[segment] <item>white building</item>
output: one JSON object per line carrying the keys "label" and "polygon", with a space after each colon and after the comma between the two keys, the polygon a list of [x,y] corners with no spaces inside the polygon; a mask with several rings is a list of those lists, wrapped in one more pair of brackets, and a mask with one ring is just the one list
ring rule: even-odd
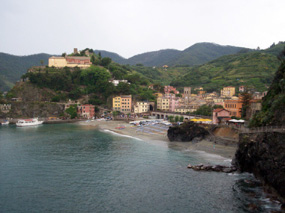
{"label": "white building", "polygon": [[138,114],[139,113],[144,113],[149,111],[150,109],[150,104],[147,102],[137,102],[134,106],[134,113]]}

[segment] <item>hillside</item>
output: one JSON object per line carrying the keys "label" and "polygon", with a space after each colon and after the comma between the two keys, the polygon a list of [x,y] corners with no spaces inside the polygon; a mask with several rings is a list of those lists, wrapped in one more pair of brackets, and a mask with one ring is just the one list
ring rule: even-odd
{"label": "hillside", "polygon": [[263,98],[261,111],[255,115],[251,122],[251,126],[284,126],[285,124],[285,109],[284,111],[285,105],[285,47],[282,52],[279,55],[279,60],[280,65],[275,74],[272,83],[269,88],[267,95]]}
{"label": "hillside", "polygon": [[116,53],[110,52],[103,50],[94,50],[94,53],[98,55],[100,52],[101,54],[101,56],[104,57],[108,57],[112,59],[112,61],[113,61],[120,64],[129,64],[127,63],[127,59],[125,59],[125,58],[121,56]]}
{"label": "hillside", "polygon": [[43,60],[44,64],[42,65],[47,65],[48,61],[48,58],[52,55],[44,54],[38,54],[26,56],[18,56],[2,53],[0,53],[0,90],[2,91],[6,91],[10,89],[11,89],[15,82],[19,80],[22,75],[32,66],[40,66],[41,64],[41,60]]}
{"label": "hillside", "polygon": [[172,66],[181,65],[187,65],[191,66],[196,65],[200,65],[224,55],[234,54],[240,51],[246,49],[241,47],[228,46],[224,46],[212,43],[208,43],[198,43],[191,46],[182,51],[173,49],[166,49],[157,51],[153,51],[139,54],[127,59],[124,58],[115,53],[100,50],[96,50],[93,52],[97,53],[101,52],[102,57],[110,57],[114,61],[121,64],[129,64],[131,65],[142,64],[145,66],[159,66],[168,65]]}
{"label": "hillside", "polygon": [[200,66],[192,68],[188,68],[187,74],[176,79],[172,81],[171,85],[180,87],[185,86],[203,86],[207,91],[211,91],[218,90],[225,86],[236,86],[243,85],[252,86],[259,91],[263,91],[267,90],[266,85],[269,86],[273,78],[273,76],[279,65],[278,58],[274,55],[258,51],[260,52],[254,52],[224,56]]}
{"label": "hillside", "polygon": [[197,43],[188,48],[184,50],[168,63],[168,64],[173,66],[178,65],[188,65],[192,66],[196,65],[200,65],[225,55],[235,54],[244,49],[246,48],[244,48],[231,46],[224,46],[212,43]]}

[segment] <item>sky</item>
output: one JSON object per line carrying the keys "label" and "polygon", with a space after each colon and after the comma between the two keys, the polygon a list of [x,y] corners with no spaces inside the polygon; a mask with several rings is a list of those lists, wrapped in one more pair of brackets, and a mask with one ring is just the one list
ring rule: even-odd
{"label": "sky", "polygon": [[0,52],[16,55],[27,55],[39,53],[60,54],[64,52],[71,53],[74,48],[82,49],[89,48],[114,52],[126,58],[142,53],[164,49],[174,49],[183,50],[198,42],[211,42],[222,45],[229,45],[252,48],[267,48],[274,42],[285,41],[285,0],[99,0],[0,0]]}

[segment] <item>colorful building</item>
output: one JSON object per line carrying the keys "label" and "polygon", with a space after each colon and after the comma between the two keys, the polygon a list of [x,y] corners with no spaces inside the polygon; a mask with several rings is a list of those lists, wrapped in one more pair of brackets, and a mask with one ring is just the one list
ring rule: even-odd
{"label": "colorful building", "polygon": [[90,104],[84,104],[86,105],[81,105],[77,107],[77,112],[79,116],[85,118],[90,119],[94,117],[95,113],[95,106]]}
{"label": "colorful building", "polygon": [[113,98],[113,102],[112,107],[113,105],[113,111],[121,111],[121,98],[122,97],[118,96]]}
{"label": "colorful building", "polygon": [[242,106],[242,102],[239,98],[239,100],[225,100],[224,103],[224,108],[229,111],[230,111],[231,116],[234,116],[238,118],[241,118]]}
{"label": "colorful building", "polygon": [[231,115],[230,111],[227,110],[222,108],[218,108],[218,109],[213,110],[213,116],[212,120],[213,124],[219,124],[224,123],[228,120],[230,119]]}
{"label": "colorful building", "polygon": [[137,102],[134,106],[134,113],[138,114],[141,113],[145,113],[149,111],[150,110],[150,106],[149,102]]}
{"label": "colorful building", "polygon": [[173,92],[175,94],[179,94],[179,91],[175,90],[177,89],[172,86],[165,86],[164,89],[164,93],[169,93]]}
{"label": "colorful building", "polygon": [[73,67],[88,68],[92,64],[89,57],[77,56],[58,57],[57,57],[53,56],[49,58],[48,66],[51,67],[53,66],[58,68],[69,67]]}
{"label": "colorful building", "polygon": [[119,111],[126,114],[129,113],[131,113],[132,109],[132,96],[130,95],[122,95],[120,96],[114,97],[113,100],[113,111]]}
{"label": "colorful building", "polygon": [[166,97],[158,97],[157,100],[157,108],[158,110],[169,111],[169,101],[170,99]]}
{"label": "colorful building", "polygon": [[226,97],[231,97],[235,95],[235,87],[229,86],[228,87],[224,87],[221,91],[221,96]]}

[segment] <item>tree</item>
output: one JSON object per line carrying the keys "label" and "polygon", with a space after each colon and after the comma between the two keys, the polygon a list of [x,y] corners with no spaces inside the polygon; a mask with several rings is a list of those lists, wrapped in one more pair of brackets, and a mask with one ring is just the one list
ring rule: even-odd
{"label": "tree", "polygon": [[105,67],[107,67],[111,64],[112,60],[112,59],[108,57],[104,57],[101,61],[101,65]]}
{"label": "tree", "polygon": [[168,120],[171,122],[174,122],[174,116],[168,116]]}
{"label": "tree", "polygon": [[72,105],[67,109],[64,111],[68,114],[69,114],[71,119],[73,119],[77,117],[77,106],[76,105]]}
{"label": "tree", "polygon": [[45,65],[44,64],[44,60],[40,60],[41,66]]}
{"label": "tree", "polygon": [[184,117],[182,116],[180,116],[179,121],[182,122],[184,121]]}
{"label": "tree", "polygon": [[245,118],[246,118],[246,113],[249,107],[250,107],[250,103],[252,99],[252,95],[247,91],[240,93],[241,98],[242,102],[242,117]]}
{"label": "tree", "polygon": [[179,116],[175,116],[175,122],[178,122],[179,120]]}

